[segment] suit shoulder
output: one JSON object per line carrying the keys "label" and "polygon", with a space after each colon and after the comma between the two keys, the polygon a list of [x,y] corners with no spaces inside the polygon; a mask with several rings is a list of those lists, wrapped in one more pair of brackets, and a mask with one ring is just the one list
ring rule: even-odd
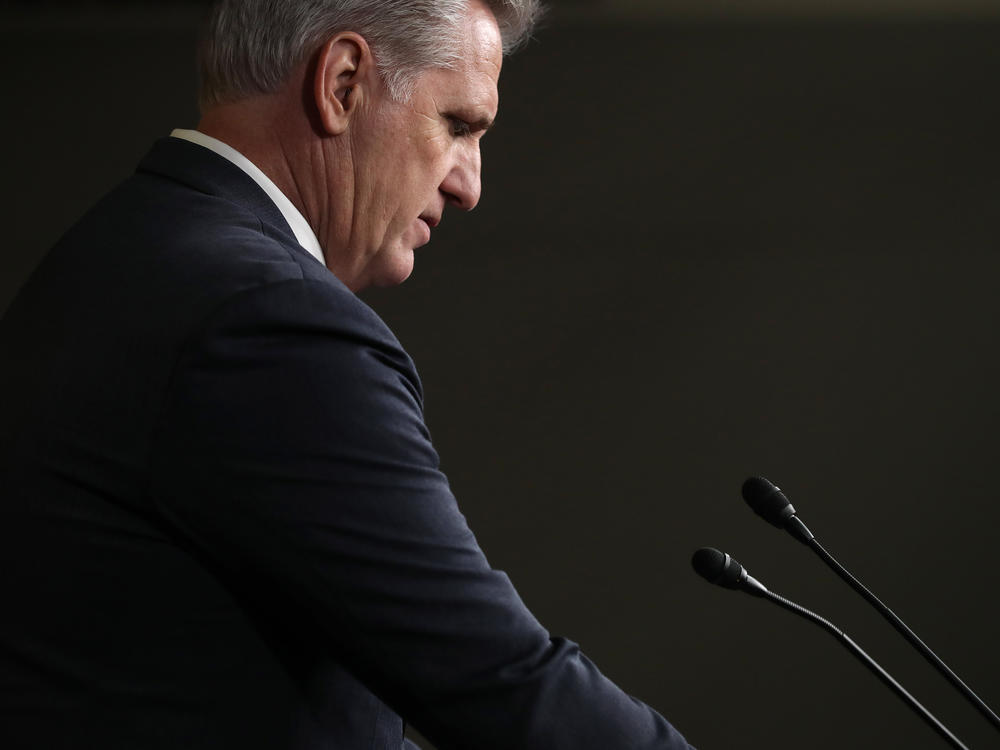
{"label": "suit shoulder", "polygon": [[300,246],[275,209],[274,215],[263,214],[229,196],[207,193],[155,174],[139,172],[106,195],[53,247],[34,274],[34,286],[51,291],[66,286],[88,289],[89,293],[118,299],[121,305],[143,310],[145,315],[155,315],[155,310],[170,310],[199,317],[231,296],[255,287],[292,280],[307,280],[329,285],[333,294],[349,293],[324,265]]}
{"label": "suit shoulder", "polygon": [[406,357],[400,342],[376,312],[328,272],[328,278],[309,278],[287,279],[249,287],[224,299],[206,320],[206,328],[236,330],[246,326],[259,326],[273,330],[315,336],[317,345],[328,335],[364,347],[396,353],[401,357]]}
{"label": "suit shoulder", "polygon": [[94,212],[124,236],[149,249],[152,259],[211,274],[223,273],[226,277],[247,275],[265,280],[293,278],[320,278],[326,269],[298,243],[275,209],[270,215],[263,215],[251,207],[228,196],[206,193],[176,182],[140,172],[107,198],[103,210]]}

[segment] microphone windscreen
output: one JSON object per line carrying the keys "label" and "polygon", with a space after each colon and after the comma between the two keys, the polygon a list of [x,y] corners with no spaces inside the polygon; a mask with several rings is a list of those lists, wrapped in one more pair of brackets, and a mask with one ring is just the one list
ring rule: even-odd
{"label": "microphone windscreen", "polygon": [[717,583],[721,578],[725,567],[726,559],[726,555],[717,549],[711,548],[700,548],[692,555],[692,565],[695,571],[703,578],[712,583]]}
{"label": "microphone windscreen", "polygon": [[787,521],[795,514],[795,510],[787,498],[778,487],[765,478],[761,477],[751,477],[744,482],[741,493],[744,499],[756,513],[772,524],[779,528],[784,528]]}

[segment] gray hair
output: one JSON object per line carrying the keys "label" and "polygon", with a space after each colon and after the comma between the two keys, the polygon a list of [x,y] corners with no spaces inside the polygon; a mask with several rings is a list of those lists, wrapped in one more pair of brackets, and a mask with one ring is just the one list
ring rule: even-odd
{"label": "gray hair", "polygon": [[[433,67],[451,68],[457,62],[461,39],[461,22],[471,0],[215,0],[209,16],[200,51],[201,84],[199,97],[202,108],[279,90],[294,69],[337,32],[355,31],[367,40],[390,96],[399,101],[408,100],[418,75]],[[482,0],[498,21],[505,55],[519,46],[528,38],[541,13],[541,0]]]}

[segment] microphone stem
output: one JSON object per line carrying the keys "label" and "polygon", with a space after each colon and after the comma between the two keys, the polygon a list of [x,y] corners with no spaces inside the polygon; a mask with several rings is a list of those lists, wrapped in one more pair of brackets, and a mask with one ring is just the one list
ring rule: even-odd
{"label": "microphone stem", "polygon": [[959,691],[965,696],[996,729],[1000,730],[1000,718],[890,609],[885,605],[866,587],[835,559],[811,534],[805,542],[834,572],[875,608],[905,639]]}
{"label": "microphone stem", "polygon": [[823,617],[789,600],[766,589],[760,590],[747,591],[756,596],[766,598],[781,607],[805,618],[822,627],[834,636],[889,688],[915,711],[922,719],[954,748],[958,750],[969,750],[966,746],[932,714],[909,693],[859,646],[842,631]]}

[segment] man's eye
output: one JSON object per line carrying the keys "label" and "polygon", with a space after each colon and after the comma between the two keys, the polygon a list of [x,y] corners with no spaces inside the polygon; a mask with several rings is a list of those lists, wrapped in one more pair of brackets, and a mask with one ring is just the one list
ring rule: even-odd
{"label": "man's eye", "polygon": [[451,132],[452,135],[457,137],[466,136],[471,134],[471,129],[470,124],[459,118],[451,117],[449,120]]}

